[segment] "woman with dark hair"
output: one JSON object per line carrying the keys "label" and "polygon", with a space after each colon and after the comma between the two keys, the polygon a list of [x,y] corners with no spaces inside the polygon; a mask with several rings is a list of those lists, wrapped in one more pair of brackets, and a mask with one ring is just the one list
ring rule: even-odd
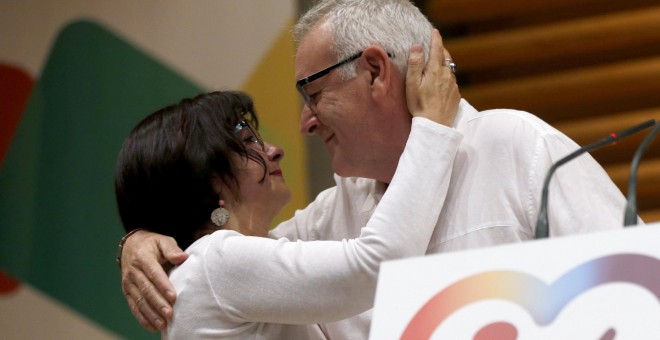
{"label": "woman with dark hair", "polygon": [[[262,229],[251,233],[260,236],[266,236],[272,219],[288,201],[290,194],[282,179],[282,174],[277,164],[284,154],[280,148],[263,142],[256,131],[258,123],[251,98],[242,92],[213,92],[182,100],[179,104],[166,107],[148,116],[137,125],[125,141],[118,157],[115,187],[120,217],[127,232],[141,228],[172,236],[185,249],[202,235],[213,231],[218,227],[209,223],[212,210],[225,215],[230,219],[221,224],[226,229],[239,223],[233,219],[246,214],[260,220],[241,226]],[[249,204],[240,204],[240,197],[250,198]],[[258,213],[242,211],[248,206],[252,209],[259,209]],[[248,175],[254,177],[254,181],[246,179]],[[218,206],[222,196],[224,206]],[[263,200],[261,208],[255,203]],[[229,216],[228,211],[236,212]]]}
{"label": "woman with dark hair", "polygon": [[[453,123],[460,96],[454,82],[447,88],[449,69],[434,64],[433,77],[423,77],[419,65],[409,68],[406,88],[412,115],[411,133],[394,176],[370,220],[356,239],[337,241],[292,242],[267,238],[272,219],[288,201],[290,193],[284,182],[278,163],[284,155],[281,149],[262,140],[257,132],[257,119],[251,99],[241,92],[214,92],[187,99],[151,114],[138,124],[126,139],[119,154],[116,171],[116,197],[122,221],[127,231],[142,228],[173,237],[189,255],[188,259],[169,273],[177,296],[172,318],[163,334],[163,338],[278,338],[297,339],[323,336],[321,328],[304,325],[340,320],[372,308],[379,266],[382,261],[424,254],[441,209],[449,178],[450,167],[428,166],[452,162],[461,138],[460,133],[446,126]],[[444,150],[436,150],[440,139]]]}

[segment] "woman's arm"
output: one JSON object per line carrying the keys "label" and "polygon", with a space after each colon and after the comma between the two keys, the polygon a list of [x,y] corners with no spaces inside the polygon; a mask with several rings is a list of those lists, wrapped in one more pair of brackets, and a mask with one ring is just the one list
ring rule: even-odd
{"label": "woman's arm", "polygon": [[373,301],[379,267],[382,261],[424,254],[441,210],[449,183],[451,164],[462,136],[456,131],[416,117],[409,140],[394,178],[373,215],[357,239],[340,241],[292,242],[236,235],[229,237],[222,233],[214,233],[208,244],[209,248],[203,260],[213,296],[219,307],[243,321],[303,324],[339,320],[371,308]]}
{"label": "woman's arm", "polygon": [[[435,30],[430,61],[420,76],[422,67],[415,66],[409,71],[416,75],[408,85],[408,95],[439,99],[434,103],[429,100],[420,100],[413,110],[412,130],[394,176],[377,208],[357,239],[337,241],[294,242],[242,236],[238,234],[215,233],[207,243],[208,247],[202,260],[214,299],[220,308],[240,320],[256,322],[303,324],[339,320],[366,310],[372,306],[380,263],[387,260],[424,255],[446,197],[454,158],[462,136],[458,131],[436,122],[452,125],[460,98],[451,72],[441,64],[444,58],[439,34]],[[411,59],[419,58],[420,50],[412,48]],[[428,90],[424,93],[417,93],[418,88]]]}

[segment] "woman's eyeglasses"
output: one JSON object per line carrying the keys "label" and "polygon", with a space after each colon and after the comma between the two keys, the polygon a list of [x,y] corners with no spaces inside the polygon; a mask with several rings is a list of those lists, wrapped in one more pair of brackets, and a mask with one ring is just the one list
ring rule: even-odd
{"label": "woman's eyeglasses", "polygon": [[247,146],[249,147],[252,145],[257,144],[259,148],[263,151],[265,151],[265,145],[261,137],[255,128],[251,125],[249,121],[243,120],[235,125],[234,132],[237,137]]}

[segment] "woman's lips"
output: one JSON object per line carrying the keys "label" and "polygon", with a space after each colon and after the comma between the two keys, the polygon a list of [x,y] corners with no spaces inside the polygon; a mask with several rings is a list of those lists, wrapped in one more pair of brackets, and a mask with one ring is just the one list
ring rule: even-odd
{"label": "woman's lips", "polygon": [[282,171],[280,170],[276,170],[272,172],[269,174],[272,176],[282,176]]}

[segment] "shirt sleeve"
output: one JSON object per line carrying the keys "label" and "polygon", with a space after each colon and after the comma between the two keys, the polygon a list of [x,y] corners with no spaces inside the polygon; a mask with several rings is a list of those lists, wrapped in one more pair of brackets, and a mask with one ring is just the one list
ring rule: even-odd
{"label": "shirt sleeve", "polygon": [[335,321],[372,308],[379,266],[382,261],[424,254],[447,193],[453,160],[462,136],[458,131],[432,122],[424,118],[414,118],[411,133],[392,181],[370,220],[362,230],[359,238],[340,241],[291,242],[285,239],[276,240],[238,235],[226,237],[220,242],[212,240],[205,256],[205,271],[218,306],[238,321],[301,324]]}

